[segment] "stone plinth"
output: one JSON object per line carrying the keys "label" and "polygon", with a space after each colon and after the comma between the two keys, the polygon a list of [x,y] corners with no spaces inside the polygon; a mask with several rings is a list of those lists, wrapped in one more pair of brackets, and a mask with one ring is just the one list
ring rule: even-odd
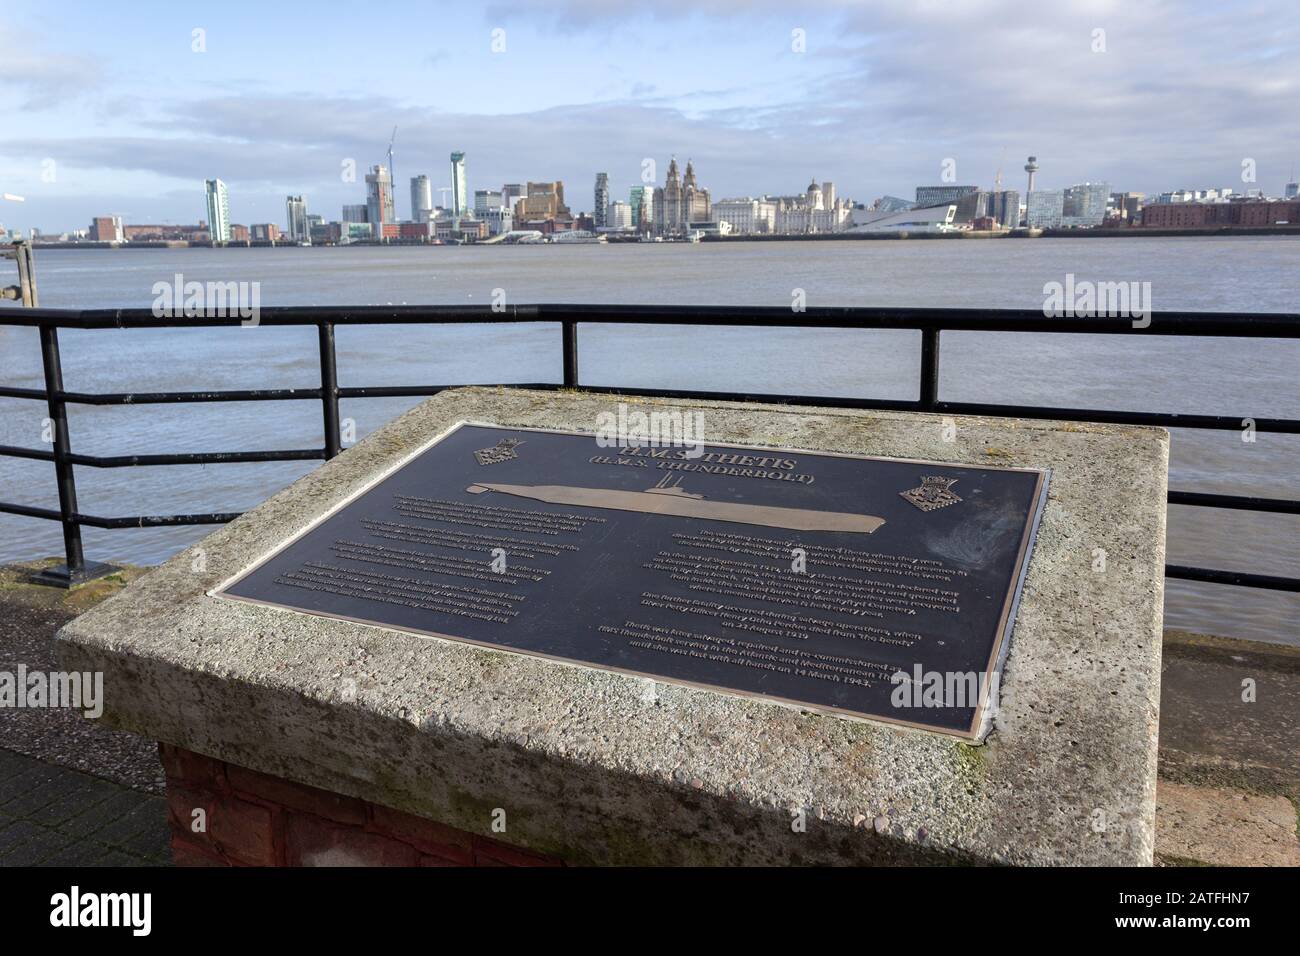
{"label": "stone plinth", "polygon": [[[1153,849],[1168,436],[1158,429],[990,419],[956,419],[955,440],[939,416],[722,403],[646,402],[705,411],[706,441],[952,462],[1051,469],[1052,481],[1020,603],[992,731],[980,747],[927,731],[820,715],[764,701],[633,677],[208,595],[458,421],[590,431],[612,400],[592,395],[464,388],[431,399],[65,627],[59,635],[65,668],[104,671],[108,722],[266,779],[365,803],[370,817],[391,809],[534,857],[595,864],[756,864],[990,862],[1021,864],[1149,864]],[[217,787],[211,816],[240,795]],[[273,784],[249,805],[275,804]]]}

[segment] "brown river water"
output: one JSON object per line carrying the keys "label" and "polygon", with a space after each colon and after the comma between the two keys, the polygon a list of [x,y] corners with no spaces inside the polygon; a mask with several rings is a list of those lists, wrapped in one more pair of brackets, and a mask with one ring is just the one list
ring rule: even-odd
{"label": "brown river water", "polygon": [[[42,306],[71,308],[150,307],[154,282],[184,280],[258,282],[262,305],[485,304],[501,288],[508,302],[790,305],[794,289],[803,289],[808,305],[1041,308],[1049,281],[1149,282],[1154,310],[1296,312],[1300,272],[1300,237],[1191,237],[1182,238],[658,244],[488,247],[389,247],[38,251],[36,267]],[[1147,337],[944,333],[940,398],[951,400],[1178,412],[1234,416],[1300,418],[1300,341]],[[581,375],[590,384],[908,399],[917,393],[919,333],[906,331],[776,330],[589,325],[580,334]],[[314,329],[61,331],[65,386],[74,391],[147,391],[319,386]],[[560,335],[554,326],[339,328],[340,385],[386,385],[559,381]],[[98,455],[314,447],[322,443],[319,402],[70,407],[73,450]],[[314,467],[311,462],[106,469],[77,469],[81,510],[100,515],[246,510]],[[1169,562],[1300,577],[1300,517],[1172,506],[1168,528]],[[1170,487],[1181,490],[1296,498],[1300,437],[1261,433],[1247,443],[1238,432],[1173,431]],[[1300,645],[1300,595],[1170,581],[1166,593],[1166,626]],[[88,559],[156,563],[212,530],[203,527],[83,531]],[[0,514],[0,561],[61,554],[61,535],[53,522]],[[57,508],[51,464],[0,458],[0,499]],[[0,383],[40,388],[41,362],[35,330],[0,327]],[[37,402],[0,399],[0,444],[41,447],[45,407]],[[362,399],[342,403],[360,438],[415,403],[416,399]]]}

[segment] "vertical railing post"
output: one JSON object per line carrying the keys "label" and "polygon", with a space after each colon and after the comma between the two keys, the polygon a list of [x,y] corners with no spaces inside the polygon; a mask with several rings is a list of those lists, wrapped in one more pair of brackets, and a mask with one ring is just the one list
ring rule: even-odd
{"label": "vertical railing post", "polygon": [[576,321],[572,319],[562,319],[563,361],[563,385],[567,388],[578,388],[578,359],[577,352]]}
{"label": "vertical railing post", "polygon": [[933,411],[937,403],[939,383],[939,368],[940,334],[938,328],[923,328],[922,333],[921,366],[921,375],[919,401],[922,410]]}
{"label": "vertical railing post", "polygon": [[[66,406],[62,397],[63,383],[57,331],[56,327],[43,325],[39,329],[49,419],[53,432],[53,452],[65,549],[67,586],[77,582],[87,574],[83,550],[80,525],[77,519],[78,507],[73,466],[70,460],[71,451]],[[48,576],[61,584],[65,583],[61,572],[55,571]]]}
{"label": "vertical railing post", "polygon": [[326,460],[336,457],[341,451],[338,384],[334,329],[333,323],[321,322],[318,326],[320,361],[321,393],[324,435],[324,451]]}
{"label": "vertical railing post", "polygon": [[34,261],[31,247],[29,242],[24,240],[15,243],[15,255],[19,276],[20,293],[22,304],[26,307],[33,308],[38,307],[39,301],[34,271]]}

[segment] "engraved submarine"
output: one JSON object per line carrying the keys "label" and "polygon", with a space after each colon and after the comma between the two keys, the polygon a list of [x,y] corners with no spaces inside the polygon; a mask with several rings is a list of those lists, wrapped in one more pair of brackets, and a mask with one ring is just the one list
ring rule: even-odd
{"label": "engraved submarine", "polygon": [[555,485],[524,485],[477,482],[465,489],[474,495],[492,491],[547,503],[722,521],[802,531],[872,533],[885,523],[884,519],[869,515],[706,500],[703,495],[691,493],[680,487],[681,475],[672,483],[666,474],[654,487],[639,492]]}

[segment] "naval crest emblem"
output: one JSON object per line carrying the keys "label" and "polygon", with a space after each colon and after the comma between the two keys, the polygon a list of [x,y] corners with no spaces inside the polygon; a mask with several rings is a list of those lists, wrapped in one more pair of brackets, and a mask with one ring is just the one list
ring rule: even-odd
{"label": "naval crest emblem", "polygon": [[502,438],[496,445],[490,448],[475,451],[474,456],[480,465],[491,465],[517,458],[516,448],[524,442],[522,440],[510,438]]}
{"label": "naval crest emblem", "polygon": [[900,493],[901,496],[920,509],[927,512],[936,510],[962,501],[963,499],[952,491],[951,487],[958,479],[939,476],[922,476],[920,486]]}

